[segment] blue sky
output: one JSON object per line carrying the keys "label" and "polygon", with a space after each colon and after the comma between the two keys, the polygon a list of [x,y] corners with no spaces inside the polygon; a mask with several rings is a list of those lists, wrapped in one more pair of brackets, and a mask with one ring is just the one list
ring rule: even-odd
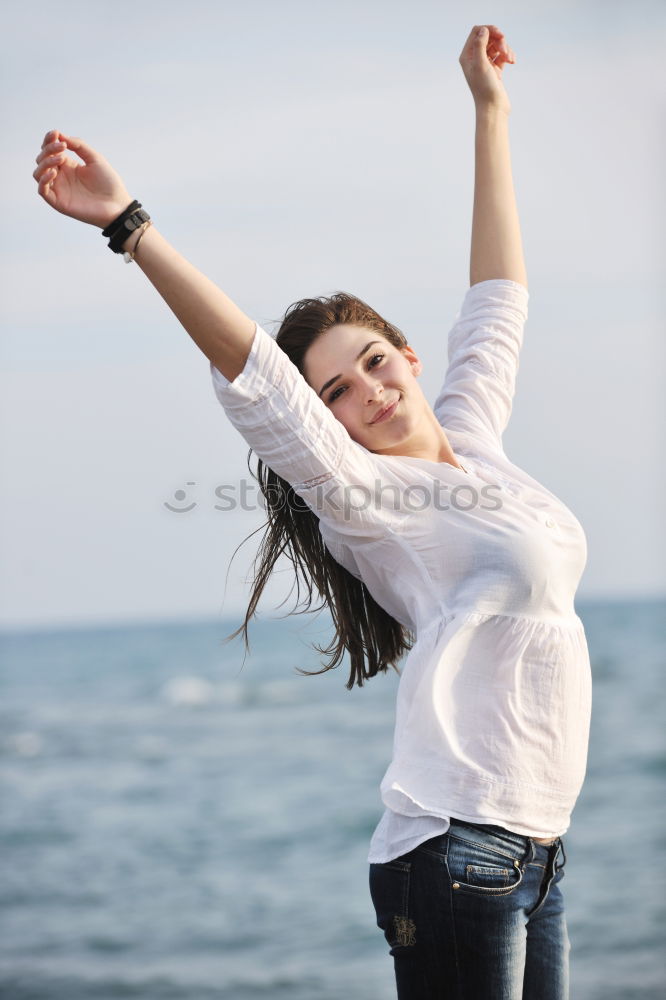
{"label": "blue sky", "polygon": [[[512,419],[504,439],[507,455],[562,499],[576,514],[587,533],[589,554],[580,597],[657,595],[666,591],[663,518],[664,222],[664,12],[660,3],[559,3],[311,2],[8,4],[3,38],[5,149],[1,163],[4,234],[2,245],[3,340],[0,355],[0,457],[2,461],[0,626],[24,626],[239,614],[248,601],[247,577],[258,541],[249,540],[227,571],[234,547],[263,521],[261,510],[216,511],[215,487],[248,479],[245,447],[213,395],[207,362],[138,269],[111,255],[98,231],[52,212],[39,198],[31,175],[43,135],[51,126],[84,138],[106,155],[170,241],[269,331],[291,301],[342,289],[356,293],[404,330],[424,361],[423,389],[432,402],[446,370],[446,335],[467,288],[473,183],[473,103],[457,59],[473,23],[499,24],[518,57],[504,72],[512,107],[512,157],[530,285],[530,311]],[[277,577],[262,606],[268,616],[291,585],[287,571]],[[197,505],[188,514],[167,511],[178,489]]]}

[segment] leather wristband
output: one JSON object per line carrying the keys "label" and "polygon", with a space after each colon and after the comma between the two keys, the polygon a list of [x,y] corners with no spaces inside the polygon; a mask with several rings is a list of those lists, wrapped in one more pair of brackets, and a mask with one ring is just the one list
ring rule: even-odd
{"label": "leather wristband", "polygon": [[122,253],[124,244],[133,231],[141,227],[150,217],[147,211],[143,210],[139,201],[135,200],[102,231],[102,235],[109,238],[108,247],[115,253]]}
{"label": "leather wristband", "polygon": [[130,214],[140,208],[141,208],[141,204],[138,200],[133,200],[126,209],[122,212],[101,232],[104,237],[110,237],[113,233],[125,220]]}
{"label": "leather wristband", "polygon": [[150,220],[150,216],[146,210],[140,208],[130,213],[112,233],[108,245],[111,250],[115,253],[122,253],[124,244],[133,231],[141,227],[143,223]]}

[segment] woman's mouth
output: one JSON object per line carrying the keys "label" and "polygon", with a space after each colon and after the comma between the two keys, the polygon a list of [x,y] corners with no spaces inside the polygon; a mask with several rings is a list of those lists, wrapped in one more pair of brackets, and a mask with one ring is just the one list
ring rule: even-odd
{"label": "woman's mouth", "polygon": [[401,397],[397,399],[386,408],[381,411],[371,422],[371,424],[375,424],[383,421],[389,419],[395,410]]}

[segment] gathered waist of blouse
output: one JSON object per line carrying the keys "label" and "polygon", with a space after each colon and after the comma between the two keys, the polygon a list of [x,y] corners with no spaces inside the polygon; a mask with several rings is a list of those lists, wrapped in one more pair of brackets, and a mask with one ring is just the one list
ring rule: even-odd
{"label": "gathered waist of blouse", "polygon": [[531,628],[535,629],[544,628],[554,631],[561,630],[562,633],[575,635],[584,632],[584,623],[574,610],[568,615],[552,616],[533,616],[514,614],[489,608],[480,608],[476,606],[472,608],[466,607],[454,608],[442,608],[440,615],[429,621],[416,625],[415,631],[416,637],[420,638],[445,626],[454,620],[458,620],[470,623],[481,623],[490,619],[506,619],[507,626],[519,628]]}

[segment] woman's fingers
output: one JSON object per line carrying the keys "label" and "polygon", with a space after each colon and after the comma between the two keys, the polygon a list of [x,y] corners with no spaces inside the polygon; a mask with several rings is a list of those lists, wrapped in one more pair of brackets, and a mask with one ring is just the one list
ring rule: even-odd
{"label": "woman's fingers", "polygon": [[487,55],[491,62],[497,66],[510,61],[508,54],[502,49],[495,46],[492,46],[487,49]]}
{"label": "woman's fingers", "polygon": [[53,150],[48,150],[48,149],[37,158],[37,163],[41,163],[48,159],[62,158],[62,157],[66,156],[66,148],[57,148]]}
{"label": "woman's fingers", "polygon": [[[501,57],[503,61],[515,61],[515,57],[507,42],[504,34],[496,25],[486,25],[484,26],[478,26],[487,28],[488,32],[487,40],[490,51],[489,55],[491,60],[495,54],[495,60]],[[479,30],[476,27],[474,31]]]}
{"label": "woman's fingers", "polygon": [[39,186],[40,188],[51,182],[54,179],[57,172],[55,168],[47,168],[39,179]]}
{"label": "woman's fingers", "polygon": [[63,163],[65,158],[65,154],[57,154],[55,155],[47,156],[39,162],[38,160],[38,165],[33,172],[33,177],[37,180],[46,169],[50,169]]}
{"label": "woman's fingers", "polygon": [[53,129],[47,132],[42,143],[42,148],[51,142],[59,140],[61,134],[59,130]]}
{"label": "woman's fingers", "polygon": [[62,140],[46,143],[48,144],[43,144],[39,154],[35,161],[39,162],[45,155],[47,155],[51,152],[66,148],[66,143]]}
{"label": "woman's fingers", "polygon": [[41,177],[45,170],[51,168],[51,165],[42,163],[37,166],[33,172],[33,176],[37,181]]}
{"label": "woman's fingers", "polygon": [[48,168],[43,174],[38,183],[38,194],[51,205],[55,204],[55,194],[53,190],[52,185],[55,179],[57,172],[54,168]]}
{"label": "woman's fingers", "polygon": [[504,34],[493,25],[487,26],[489,33],[486,37],[486,55],[494,65],[501,66],[506,63],[515,63],[515,54],[506,41]]}
{"label": "woman's fingers", "polygon": [[485,25],[488,28],[490,41],[495,43],[500,51],[508,50],[508,46],[506,44],[504,33],[494,25]]}
{"label": "woman's fingers", "polygon": [[87,164],[98,162],[102,159],[94,149],[81,138],[68,136],[57,130],[51,130],[45,135],[41,150],[36,159],[36,163],[41,163],[48,157],[57,153],[64,154],[68,148],[75,153]]}
{"label": "woman's fingers", "polygon": [[515,61],[515,55],[506,41],[504,33],[494,25],[475,25],[469,35],[461,57],[472,58],[480,45],[484,49],[490,60],[496,64]]}
{"label": "woman's fingers", "polygon": [[66,144],[66,147],[70,149],[83,159],[85,164],[91,164],[97,162],[101,159],[100,155],[89,145],[85,141],[78,137],[72,137],[58,133],[62,139]]}

